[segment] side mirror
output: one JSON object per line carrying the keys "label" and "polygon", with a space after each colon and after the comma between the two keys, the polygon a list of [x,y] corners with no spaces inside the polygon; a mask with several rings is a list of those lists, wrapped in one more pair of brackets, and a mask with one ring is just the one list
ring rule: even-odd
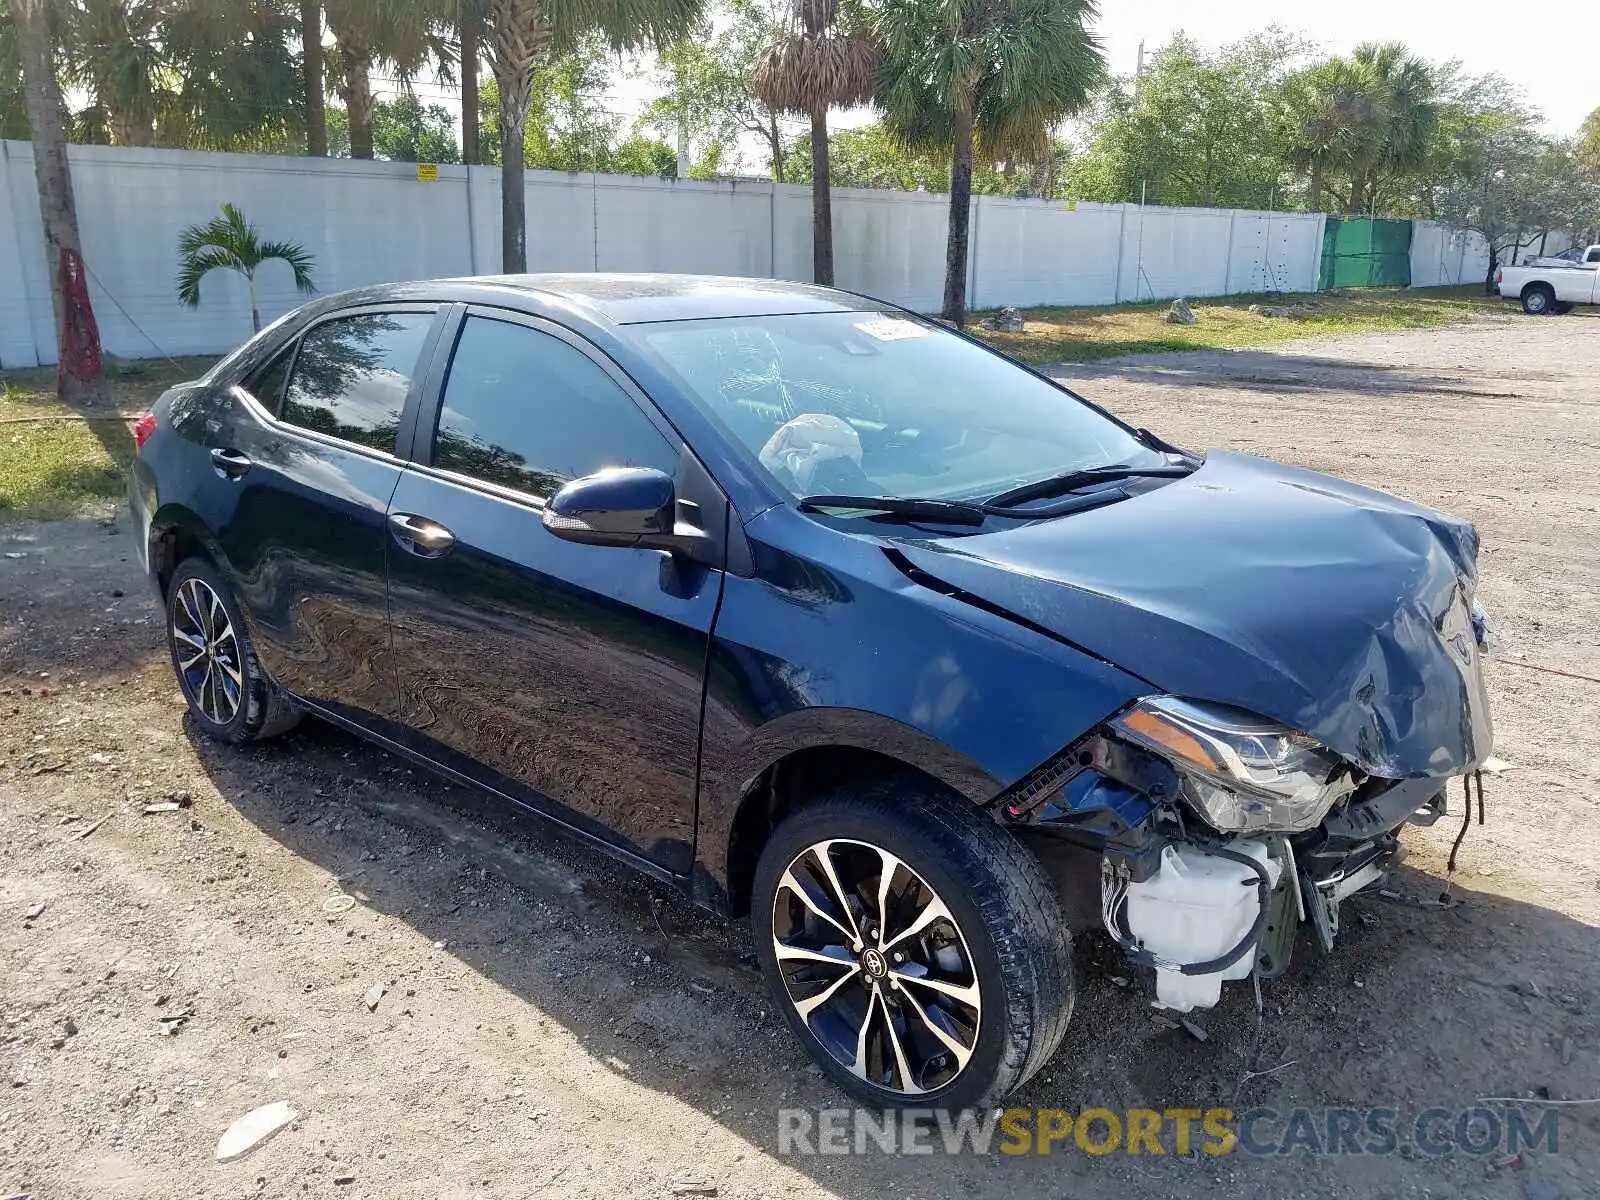
{"label": "side mirror", "polygon": [[674,539],[676,502],[674,480],[661,471],[651,468],[611,468],[567,482],[548,502],[543,517],[543,526],[561,539],[582,544],[629,547],[649,544],[667,550]]}

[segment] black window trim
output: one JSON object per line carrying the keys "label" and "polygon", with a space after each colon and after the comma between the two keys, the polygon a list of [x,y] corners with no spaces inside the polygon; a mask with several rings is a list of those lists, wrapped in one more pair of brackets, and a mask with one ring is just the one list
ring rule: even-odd
{"label": "black window trim", "polygon": [[[697,455],[645,392],[611,357],[579,334],[558,323],[523,311],[478,304],[456,304],[434,348],[421,404],[417,408],[409,453],[405,455],[409,469],[542,512],[551,498],[512,488],[431,464],[431,460],[451,362],[468,318],[475,317],[523,327],[553,336],[585,356],[621,390],[677,454],[680,474],[686,457],[700,463]],[[402,438],[407,432],[402,420]]]}
{"label": "black window trim", "polygon": [[424,385],[430,380],[439,338],[458,305],[440,301],[409,300],[389,303],[362,304],[323,313],[297,330],[287,342],[259,361],[262,368],[282,353],[288,353],[291,359],[285,385],[292,379],[304,336],[311,331],[333,320],[371,314],[412,314],[432,316],[431,322],[410,381],[393,450],[387,451],[346,440],[284,420],[281,415],[284,396],[278,398],[278,411],[269,411],[256,396],[245,387],[243,374],[230,385],[230,391],[241,400],[254,418],[277,433],[293,435],[323,445],[355,453],[381,461],[403,464],[406,460],[405,450],[411,440],[418,409],[424,402]]}

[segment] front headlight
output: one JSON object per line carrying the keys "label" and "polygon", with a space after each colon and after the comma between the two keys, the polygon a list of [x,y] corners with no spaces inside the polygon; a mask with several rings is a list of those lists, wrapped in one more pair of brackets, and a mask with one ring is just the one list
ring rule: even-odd
{"label": "front headlight", "polygon": [[1161,756],[1177,769],[1183,781],[1183,795],[1208,823],[1223,833],[1298,832],[1318,826],[1334,803],[1354,788],[1356,780],[1340,759],[1308,735],[1239,709],[1163,696],[1144,699],[1110,723],[1117,734]]}

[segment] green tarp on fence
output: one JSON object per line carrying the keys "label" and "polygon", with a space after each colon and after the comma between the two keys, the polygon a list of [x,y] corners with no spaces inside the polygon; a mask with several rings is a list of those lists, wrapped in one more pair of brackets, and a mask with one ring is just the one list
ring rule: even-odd
{"label": "green tarp on fence", "polygon": [[1410,252],[1413,229],[1410,220],[1347,218],[1328,216],[1325,227],[1318,289],[1345,287],[1410,286]]}

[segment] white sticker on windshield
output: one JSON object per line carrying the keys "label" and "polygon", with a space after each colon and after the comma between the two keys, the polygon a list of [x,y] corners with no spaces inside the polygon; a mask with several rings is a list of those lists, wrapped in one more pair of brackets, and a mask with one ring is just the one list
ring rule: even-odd
{"label": "white sticker on windshield", "polygon": [[928,332],[927,328],[911,321],[886,317],[855,323],[857,329],[880,341],[892,341],[926,336]]}

